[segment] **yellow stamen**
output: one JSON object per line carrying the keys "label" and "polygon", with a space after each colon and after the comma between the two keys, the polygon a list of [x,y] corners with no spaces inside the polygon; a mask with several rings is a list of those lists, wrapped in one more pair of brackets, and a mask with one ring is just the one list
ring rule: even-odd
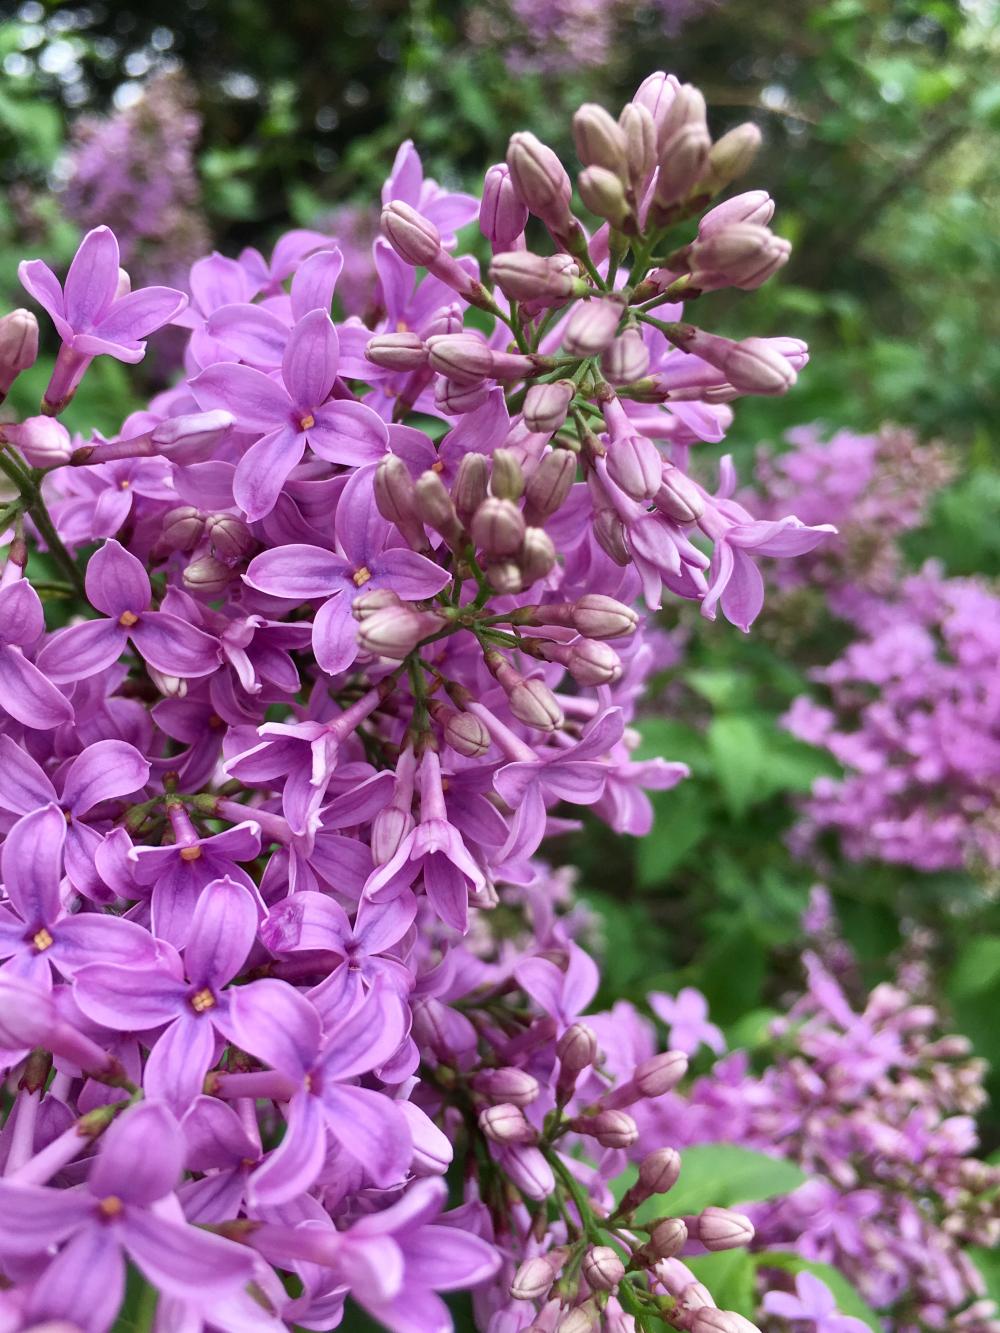
{"label": "yellow stamen", "polygon": [[180,860],[187,862],[193,862],[200,858],[202,854],[202,849],[200,845],[195,844],[182,847],[180,851]]}
{"label": "yellow stamen", "polygon": [[130,486],[130,482],[127,478],[119,482],[119,489],[124,490],[128,489]]}
{"label": "yellow stamen", "polygon": [[138,623],[139,616],[131,611],[125,611],[120,615],[118,624],[128,629]]}
{"label": "yellow stamen", "polygon": [[308,430],[315,426],[315,417],[311,414],[307,414],[301,418],[299,424],[301,430]]}
{"label": "yellow stamen", "polygon": [[357,587],[361,587],[371,579],[372,575],[370,571],[366,566],[362,566],[354,572],[352,578]]}
{"label": "yellow stamen", "polygon": [[32,943],[39,952],[43,952],[52,946],[54,942],[53,938],[47,928],[43,927],[33,936]]}
{"label": "yellow stamen", "polygon": [[106,1197],[99,1202],[99,1210],[106,1218],[113,1218],[118,1216],[124,1211],[124,1205],[121,1199],[114,1195]]}
{"label": "yellow stamen", "polygon": [[196,1013],[202,1013],[210,1009],[215,1006],[216,1001],[214,996],[210,989],[204,988],[193,995],[190,999],[190,1004]]}

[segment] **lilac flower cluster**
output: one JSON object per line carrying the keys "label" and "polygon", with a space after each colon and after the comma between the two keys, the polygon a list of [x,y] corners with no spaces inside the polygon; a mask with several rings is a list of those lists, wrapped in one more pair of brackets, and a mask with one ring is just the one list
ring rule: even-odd
{"label": "lilac flower cluster", "polygon": [[103,223],[113,228],[121,248],[122,261],[134,278],[150,282],[183,282],[189,266],[208,248],[208,230],[200,209],[200,191],[193,157],[201,127],[191,90],[180,73],[166,71],[150,78],[137,102],[107,117],[83,116],[74,125],[69,155],[63,169],[65,181],[59,196],[64,215],[85,230]]}
{"label": "lilac flower cluster", "polygon": [[[1000,1239],[1000,1169],[975,1159],[975,1113],[984,1104],[983,1062],[972,1057],[966,1038],[943,1034],[939,1015],[922,993],[912,993],[914,967],[904,963],[894,984],[880,984],[855,1008],[835,973],[853,973],[850,951],[831,929],[826,890],[816,890],[812,925],[823,929],[815,951],[804,952],[807,989],[772,1026],[774,1061],[757,1077],[744,1051],[729,1054],[689,1088],[646,1103],[635,1113],[641,1132],[634,1152],[667,1140],[681,1148],[694,1143],[730,1142],[795,1160],[811,1177],[804,1185],[772,1202],[746,1207],[755,1227],[755,1250],[790,1250],[808,1260],[832,1263],[851,1279],[891,1333],[916,1333],[924,1329],[961,1329],[968,1333],[998,1333],[1000,1318],[964,1248],[969,1245],[994,1247]],[[833,1333],[821,1312],[794,1314],[793,1303],[817,1299],[814,1291],[785,1296],[773,1289],[764,1299],[764,1310],[789,1318],[809,1319]],[[646,1021],[619,1004],[614,1018],[636,1029],[632,1050],[641,1052],[657,1041]]]}
{"label": "lilac flower cluster", "polygon": [[[669,788],[686,774],[681,764],[633,761],[630,721],[654,657],[633,602],[659,607],[663,588],[747,628],[761,607],[762,582],[753,557],[808,552],[829,530],[789,517],[759,523],[734,499],[730,465],[713,495],[687,473],[690,445],[721,438],[738,394],[785,392],[807,354],[794,338],[729,340],[683,321],[679,297],[758,285],[788,257],[761,191],[705,208],[751,161],[757,132],[745,126],[712,143],[700,93],[661,73],[647,80],[617,120],[593,105],[576,114],[580,193],[600,224],[590,236],[571,208],[571,181],[555,154],[528,133],[516,135],[476,201],[427,181],[411,146],[396,160],[373,249],[382,305],[368,320],[330,318],[344,255],[322,232],[290,231],[270,252],[197,260],[185,293],[157,286],[131,291],[113,232],[101,226],[86,235],[63,283],[38,259],[21,264],[21,283],[51,317],[61,344],[39,417],[4,425],[0,464],[14,496],[0,514],[9,552],[0,582],[1,1063],[5,1071],[0,1308],[12,1328],[58,1318],[103,1333],[121,1305],[126,1261],[158,1292],[158,1330],[335,1327],[348,1295],[391,1329],[428,1333],[451,1326],[439,1292],[474,1286],[479,1320],[494,1333],[664,1323],[691,1333],[740,1333],[754,1326],[717,1306],[675,1256],[747,1243],[750,1224],[724,1209],[638,1224],[634,1208],[677,1178],[676,1152],[651,1148],[634,1189],[616,1205],[608,1186],[639,1134],[634,1111],[673,1088],[688,1064],[681,1050],[628,1056],[614,1034],[579,1021],[597,990],[597,970],[553,909],[559,883],[533,857],[545,835],[572,827],[557,807],[585,806],[622,833],[649,829],[648,788]],[[114,438],[71,436],[58,419],[96,355],[139,362],[147,335],[171,322],[189,330],[183,379],[126,420]],[[22,310],[0,321],[1,389],[35,359],[38,325]],[[487,283],[454,236],[475,212],[494,252]],[[528,249],[529,214],[552,243]],[[63,607],[70,621],[47,633],[44,612]],[[693,240],[678,246],[680,225],[700,217]],[[448,1170],[461,1206],[445,1212]]]}
{"label": "lilac flower cluster", "polygon": [[965,867],[982,874],[1000,868],[1000,827],[995,800],[1000,773],[1000,685],[996,668],[1000,647],[1000,599],[984,581],[944,577],[932,565],[901,582],[894,596],[882,599],[866,596],[859,601],[860,635],[837,660],[813,674],[829,690],[831,707],[800,696],[783,721],[799,738],[828,749],[845,770],[844,778],[817,778],[792,835],[794,850],[807,857],[821,833],[835,831],[845,855],[854,860],[870,858],[931,871]]}

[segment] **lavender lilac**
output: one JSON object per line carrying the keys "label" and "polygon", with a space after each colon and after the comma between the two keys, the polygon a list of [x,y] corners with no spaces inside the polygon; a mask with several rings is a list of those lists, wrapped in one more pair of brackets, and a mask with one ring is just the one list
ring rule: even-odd
{"label": "lavender lilac", "polygon": [[[637,1224],[635,1207],[677,1177],[677,1153],[658,1144],[645,1157],[637,1185],[617,1206],[608,1187],[638,1136],[637,1109],[673,1088],[688,1066],[683,1050],[636,1054],[583,1021],[599,978],[557,907],[563,882],[534,857],[545,835],[573,827],[564,807],[587,807],[621,833],[645,833],[652,817],[646,792],[680,782],[683,765],[634,759],[633,711],[656,657],[637,601],[658,609],[663,589],[748,629],[763,598],[756,558],[809,552],[831,529],[787,516],[760,522],[732,498],[736,478],[725,460],[714,493],[688,473],[690,448],[722,438],[738,395],[787,391],[807,356],[795,338],[728,340],[685,321],[681,302],[729,285],[751,290],[782,265],[789,249],[767,227],[774,205],[760,190],[708,206],[749,165],[758,135],[745,126],[712,143],[700,93],[661,73],[648,78],[617,120],[593,105],[576,114],[581,192],[598,221],[591,235],[573,211],[566,169],[531,133],[517,134],[476,201],[426,181],[412,146],[396,158],[373,251],[382,309],[335,324],[329,316],[345,257],[323,232],[292,230],[271,251],[197,260],[184,291],[130,285],[111,229],[86,234],[63,283],[38,259],[21,265],[22,284],[51,317],[61,344],[39,417],[4,425],[0,464],[14,496],[4,509],[1,748],[0,1050],[8,1113],[0,1143],[4,1319],[16,1328],[56,1319],[103,1333],[120,1307],[127,1264],[157,1292],[157,1330],[335,1327],[348,1296],[392,1330],[447,1330],[452,1320],[439,1293],[474,1287],[478,1322],[493,1331],[665,1324],[694,1333],[738,1333],[754,1325],[717,1307],[676,1255],[747,1243],[750,1223],[727,1210]],[[182,381],[127,419],[113,439],[70,435],[58,419],[96,355],[141,361],[147,336],[171,322],[189,330]],[[37,328],[23,310],[0,325],[6,380],[33,360]],[[454,234],[476,208],[494,256],[485,281],[474,258],[453,253]],[[70,620],[47,633],[43,615],[61,603]],[[528,249],[529,213],[552,243]],[[60,575],[36,579],[36,550]]]}

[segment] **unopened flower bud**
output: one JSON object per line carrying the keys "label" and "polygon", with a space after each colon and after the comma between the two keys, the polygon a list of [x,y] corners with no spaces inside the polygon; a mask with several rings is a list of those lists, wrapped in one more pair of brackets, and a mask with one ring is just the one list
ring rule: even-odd
{"label": "unopened flower bud", "polygon": [[659,160],[659,170],[655,190],[655,203],[665,208],[684,199],[703,174],[711,143],[710,135],[704,123],[691,122],[683,125],[664,143]]}
{"label": "unopened flower bud", "polygon": [[786,262],[791,252],[789,241],[775,235],[767,227],[752,223],[734,223],[713,232],[704,239],[699,239],[688,248],[686,261],[691,273],[691,286],[700,290],[709,290],[724,286],[733,286],[746,290],[759,286]]}
{"label": "unopened flower bud", "polygon": [[409,810],[405,810],[395,805],[389,805],[377,813],[371,825],[371,849],[373,859],[376,865],[386,864],[395,855],[404,840],[414,828],[415,820]]}
{"label": "unopened flower bud", "polygon": [[574,114],[572,124],[574,140],[579,158],[585,167],[597,166],[624,177],[626,173],[626,158],[627,146],[624,132],[618,123],[603,107],[595,103],[583,103]]}
{"label": "unopened flower bud", "polygon": [[556,1325],[556,1333],[589,1333],[597,1324],[600,1316],[596,1304],[592,1301],[587,1301],[581,1305],[573,1307],[562,1316]]}
{"label": "unopened flower bud", "polygon": [[202,538],[205,526],[205,519],[202,512],[192,506],[179,506],[167,512],[162,518],[161,542],[171,550],[184,551],[192,550]]}
{"label": "unopened flower bud", "polygon": [[572,355],[582,357],[596,355],[605,349],[615,337],[624,307],[620,299],[615,297],[593,298],[577,306],[570,316],[563,334],[563,347]]}
{"label": "unopened flower bud", "polygon": [[625,531],[623,523],[614,510],[609,507],[600,509],[595,513],[593,531],[595,539],[609,557],[623,568],[631,564],[631,557],[625,541]]}
{"label": "unopened flower bud", "polygon": [[[445,742],[465,757],[477,758],[487,753],[491,744],[491,738],[483,723],[473,714],[466,711],[456,711],[440,700],[432,699],[428,705],[431,715],[440,728]],[[515,1102],[516,1098],[508,1096],[500,1099]]]}
{"label": "unopened flower bud", "polygon": [[459,518],[467,527],[473,515],[487,497],[489,482],[489,464],[485,455],[471,450],[462,456],[451,491],[452,499]]}
{"label": "unopened flower bud", "polygon": [[577,475],[577,457],[572,451],[564,449],[552,449],[545,454],[529,479],[526,487],[524,515],[529,524],[538,525],[558,511],[567,498]]}
{"label": "unopened flower bud", "polygon": [[635,230],[634,215],[627,198],[625,186],[619,176],[611,170],[598,166],[590,166],[578,174],[577,183],[580,196],[587,208],[597,216],[608,221],[612,227],[626,232]]}
{"label": "unopened flower bud", "polygon": [[708,185],[714,193],[722,190],[747,172],[756,157],[762,143],[762,134],[754,122],[745,122],[731,129],[713,144],[708,157]]}
{"label": "unopened flower bud", "polygon": [[16,445],[25,460],[31,467],[45,469],[60,466],[67,463],[73,453],[72,439],[66,427],[53,418],[42,415],[27,418],[19,424],[0,424],[0,435]]}
{"label": "unopened flower bud", "polygon": [[775,204],[766,191],[758,190],[744,193],[729,199],[709,210],[702,218],[698,227],[698,239],[703,240],[732,224],[745,223],[766,226],[772,219],[775,209]]}
{"label": "unopened flower bud", "polygon": [[559,264],[527,251],[511,251],[494,255],[489,271],[491,279],[509,299],[518,301],[533,300],[556,303],[587,294],[592,289],[579,276],[579,271],[574,264]]}
{"label": "unopened flower bud", "polygon": [[218,595],[224,592],[233,580],[235,571],[215,557],[207,554],[191,562],[184,568],[182,577],[184,585],[188,590],[208,596]]}
{"label": "unopened flower bud", "polygon": [[549,574],[554,568],[557,562],[557,553],[554,543],[544,529],[537,527],[527,527],[518,559],[518,563],[522,577],[522,585],[526,588]]}
{"label": "unopened flower bud", "polygon": [[247,524],[236,516],[224,513],[214,513],[207,518],[205,526],[206,534],[216,555],[229,560],[237,560],[246,556],[254,549],[256,542]]}
{"label": "unopened flower bud", "polygon": [[685,524],[696,522],[705,512],[705,500],[696,485],[684,472],[670,464],[666,464],[663,469],[660,487],[652,499],[657,509],[676,523]]}
{"label": "unopened flower bud", "polygon": [[362,651],[401,662],[414,649],[421,640],[432,634],[439,623],[436,617],[402,605],[397,607],[388,607],[364,618],[359,624],[358,642]]}
{"label": "unopened flower bud", "polygon": [[491,166],[485,175],[479,215],[480,228],[484,236],[494,245],[505,249],[511,246],[524,232],[529,215],[528,210],[517,194],[506,162]]}
{"label": "unopened flower bud", "polygon": [[235,423],[236,417],[222,408],[209,411],[185,414],[164,420],[151,432],[150,440],[158,452],[172,461],[184,465],[203,460],[210,456],[220,439]]}
{"label": "unopened flower bud", "polygon": [[374,480],[374,493],[377,508],[383,517],[397,526],[410,546],[417,550],[427,550],[427,538],[417,512],[415,486],[408,468],[401,458],[394,454],[388,454],[381,459],[376,469]]}
{"label": "unopened flower bud", "polygon": [[376,366],[392,371],[410,371],[420,368],[428,361],[428,353],[425,344],[417,334],[412,332],[379,333],[370,339],[365,350],[365,358]]}
{"label": "unopened flower bud", "polygon": [[514,1300],[529,1301],[536,1301],[546,1296],[557,1276],[560,1266],[553,1262],[549,1256],[537,1256],[526,1261],[520,1265],[510,1286],[510,1295]]}
{"label": "unopened flower bud", "polygon": [[656,126],[652,115],[648,108],[634,101],[625,104],[618,120],[626,140],[626,159],[629,182],[636,197],[641,195],[656,163],[657,145]]}
{"label": "unopened flower bud", "polygon": [[607,643],[583,639],[567,646],[568,650],[564,664],[571,675],[580,685],[593,686],[611,684],[620,679],[623,671],[621,660],[616,652]]}
{"label": "unopened flower bud", "polygon": [[578,1021],[569,1026],[559,1040],[556,1050],[560,1065],[557,1083],[557,1090],[561,1096],[567,1096],[575,1086],[578,1077],[584,1070],[593,1064],[597,1057],[598,1045],[595,1033],[587,1024]]}
{"label": "unopened flower bud", "polygon": [[601,594],[591,593],[583,595],[571,608],[571,625],[582,635],[591,640],[606,640],[625,636],[633,633],[637,626],[639,618],[634,609],[612,598]]}
{"label": "unopened flower bud", "polygon": [[482,339],[472,334],[457,334],[435,335],[428,338],[426,343],[431,367],[439,373],[460,383],[476,384],[491,375],[493,359],[491,350]]}
{"label": "unopened flower bud", "polygon": [[643,377],[649,369],[650,359],[649,350],[639,330],[634,327],[628,327],[604,349],[601,358],[601,368],[608,381],[615,385],[629,384]]}
{"label": "unopened flower bud", "polygon": [[552,691],[538,678],[522,678],[505,691],[512,714],[526,726],[546,732],[555,730],[563,725],[564,716]]}
{"label": "unopened flower bud", "polygon": [[537,1141],[538,1133],[534,1126],[528,1121],[520,1107],[512,1103],[501,1103],[485,1108],[479,1115],[478,1120],[479,1126],[485,1136],[494,1142],[502,1144],[532,1144]]}
{"label": "unopened flower bud", "polygon": [[657,71],[643,80],[632,99],[634,103],[647,109],[653,118],[659,136],[681,84],[675,75]]}
{"label": "unopened flower bud", "polygon": [[603,1110],[594,1115],[576,1117],[569,1122],[571,1128],[577,1133],[594,1138],[601,1146],[618,1149],[628,1148],[638,1139],[639,1133],[635,1120],[623,1110]]}
{"label": "unopened flower bud", "polygon": [[691,1326],[691,1333],[760,1333],[759,1328],[749,1320],[737,1313],[709,1307],[697,1311]]}
{"label": "unopened flower bud", "polygon": [[522,410],[522,418],[530,431],[540,433],[551,433],[559,429],[564,423],[575,392],[575,385],[567,379],[553,382],[533,385],[527,390]]}
{"label": "unopened flower bud", "polygon": [[582,1265],[582,1275],[593,1291],[613,1291],[623,1279],[625,1275],[625,1266],[617,1252],[609,1246],[591,1246],[584,1257]]}
{"label": "unopened flower bud", "polygon": [[0,399],[7,394],[19,374],[34,365],[38,353],[39,329],[36,316],[25,308],[18,308],[0,319]]}
{"label": "unopened flower bud", "polygon": [[446,415],[463,415],[474,411],[488,400],[490,386],[486,381],[466,382],[448,379],[440,379],[435,386],[435,402]]}
{"label": "unopened flower bud", "polygon": [[516,456],[511,450],[504,448],[497,448],[492,455],[492,467],[490,488],[493,496],[510,501],[516,501],[523,493],[525,484],[523,472]]}
{"label": "unopened flower bud", "polygon": [[673,1148],[666,1147],[655,1150],[642,1159],[639,1169],[638,1184],[647,1195],[667,1193],[676,1183],[680,1175],[682,1160],[680,1154]]}
{"label": "unopened flower bud", "polygon": [[561,234],[571,223],[570,202],[572,191],[569,177],[554,151],[529,132],[520,132],[513,135],[509,142],[506,160],[516,195],[530,212],[541,219],[551,229]]}
{"label": "unopened flower bud", "polygon": [[451,497],[440,476],[430,468],[420,476],[415,484],[414,497],[418,518],[437,531],[451,544],[461,542],[464,534]]}
{"label": "unopened flower bud", "polygon": [[662,481],[663,459],[656,445],[646,437],[631,431],[612,439],[608,453],[608,473],[614,482],[631,498],[642,501],[652,498],[660,488]]}
{"label": "unopened flower bud", "polygon": [[771,346],[765,339],[752,337],[736,343],[722,368],[730,383],[741,392],[770,396],[783,394],[796,382],[797,374],[788,358]]}
{"label": "unopened flower bud", "polygon": [[400,200],[393,200],[382,209],[380,223],[382,232],[398,255],[407,263],[415,267],[427,267],[433,263],[443,249],[440,234],[436,227],[408,204]]}
{"label": "unopened flower bud", "polygon": [[165,698],[183,699],[188,692],[189,682],[186,678],[172,676],[158,671],[147,663],[146,670],[152,684],[159,694]]}
{"label": "unopened flower bud", "polygon": [[525,523],[522,513],[512,501],[490,495],[477,509],[470,526],[470,534],[475,545],[490,558],[501,558],[514,555],[519,551],[525,536]]}
{"label": "unopened flower bud", "polygon": [[725,1208],[711,1206],[703,1210],[698,1216],[694,1233],[699,1241],[710,1251],[720,1251],[746,1246],[753,1240],[754,1228],[749,1218],[744,1215]]}
{"label": "unopened flower bud", "polygon": [[514,559],[498,559],[490,561],[485,571],[488,584],[493,591],[502,596],[515,595],[524,589],[524,576],[519,562]]}
{"label": "unopened flower bud", "polygon": [[352,602],[351,611],[355,620],[360,622],[380,611],[390,607],[398,607],[402,605],[402,601],[396,593],[388,588],[365,589],[354,597]]}
{"label": "unopened flower bud", "polygon": [[517,1189],[527,1198],[540,1201],[548,1198],[555,1189],[555,1179],[551,1167],[542,1152],[535,1145],[519,1144],[501,1148],[498,1155],[503,1170]]}
{"label": "unopened flower bud", "polygon": [[683,1249],[688,1239],[688,1230],[684,1221],[678,1218],[664,1218],[653,1225],[650,1231],[648,1249],[658,1259],[674,1258]]}
{"label": "unopened flower bud", "polygon": [[512,1067],[480,1071],[473,1079],[471,1084],[477,1092],[495,1102],[504,1103],[523,1108],[536,1100],[540,1092],[540,1087],[536,1078],[524,1070]]}

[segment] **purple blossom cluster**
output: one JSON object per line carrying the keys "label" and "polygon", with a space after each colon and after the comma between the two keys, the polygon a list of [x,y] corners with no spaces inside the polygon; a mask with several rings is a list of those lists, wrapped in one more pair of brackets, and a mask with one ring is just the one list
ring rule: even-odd
{"label": "purple blossom cluster", "polygon": [[[573,827],[564,806],[586,807],[621,833],[645,833],[652,817],[645,792],[681,781],[683,765],[635,759],[631,718],[656,655],[635,602],[657,609],[664,589],[746,629],[760,610],[763,584],[754,558],[806,553],[830,530],[789,516],[759,522],[736,500],[730,464],[713,493],[688,474],[690,447],[722,438],[739,394],[785,392],[807,355],[794,338],[730,340],[682,320],[681,302],[727,286],[752,290],[783,264],[789,248],[767,228],[774,204],[759,190],[709,205],[750,164],[758,134],[744,126],[712,142],[700,93],[661,73],[647,80],[618,118],[588,105],[573,120],[592,233],[571,209],[572,183],[557,156],[530,133],[517,134],[476,200],[429,182],[411,145],[395,161],[372,254],[382,298],[367,320],[330,318],[345,257],[323,232],[291,231],[271,251],[197,260],[184,291],[131,286],[110,228],[88,232],[63,282],[39,259],[21,264],[21,282],[53,322],[61,344],[38,417],[3,424],[0,464],[13,496],[0,513],[8,553],[0,583],[0,955],[0,1050],[7,1114],[0,1142],[0,1312],[12,1330],[54,1320],[105,1333],[121,1307],[128,1264],[158,1293],[155,1328],[232,1331],[335,1327],[348,1296],[399,1333],[450,1328],[441,1292],[473,1287],[479,1324],[493,1333],[666,1325],[692,1333],[741,1333],[755,1326],[717,1305],[677,1256],[746,1244],[753,1228],[725,1208],[637,1223],[634,1210],[677,1178],[678,1154],[658,1144],[645,1154],[636,1185],[616,1204],[608,1185],[639,1138],[638,1108],[669,1093],[688,1067],[683,1050],[631,1053],[612,1025],[579,1021],[597,991],[597,971],[556,909],[561,881],[533,858],[545,836]],[[182,379],[110,437],[71,435],[58,419],[96,355],[141,361],[147,336],[171,322],[189,331]],[[36,358],[35,316],[17,310],[0,321],[0,391]],[[476,215],[494,253],[488,274],[455,250],[455,232]],[[528,248],[529,214],[550,241]]]}
{"label": "purple blossom cluster", "polygon": [[149,282],[182,283],[192,262],[208,249],[208,230],[200,209],[200,190],[193,156],[202,129],[190,87],[179,72],[161,72],[150,79],[136,102],[108,117],[83,116],[75,123],[59,201],[66,216],[84,230],[104,223],[113,229],[120,245],[122,261],[134,278]]}
{"label": "purple blossom cluster", "polygon": [[934,871],[966,867],[980,874],[1000,868],[1000,830],[996,801],[1000,769],[1000,687],[996,667],[1000,650],[1000,598],[983,580],[946,578],[931,564],[922,571],[902,580],[893,597],[877,598],[867,595],[858,600],[859,635],[836,661],[812,674],[829,691],[830,707],[800,696],[785,717],[785,726],[801,739],[826,748],[845,769],[843,778],[817,778],[792,835],[795,852],[808,857],[821,834],[834,832],[845,855],[856,860],[869,858]]}
{"label": "purple blossom cluster", "polygon": [[[860,990],[850,949],[833,929],[826,890],[814,890],[811,927],[821,932],[803,954],[807,988],[772,1025],[773,1056],[762,1074],[753,1074],[748,1053],[738,1050],[719,1060],[708,1074],[636,1109],[640,1134],[632,1153],[639,1154],[650,1144],[668,1141],[681,1149],[696,1143],[732,1143],[795,1161],[811,1179],[773,1202],[745,1206],[755,1228],[754,1250],[789,1250],[805,1259],[833,1264],[849,1278],[892,1333],[937,1329],[998,1333],[1000,1317],[964,1247],[994,1247],[1000,1240],[1000,1170],[973,1157],[977,1142],[974,1116],[984,1103],[984,1062],[972,1057],[967,1039],[946,1033],[937,1010],[926,1000],[919,967],[905,959],[894,982],[881,984],[854,1005],[847,996],[848,985]],[[762,1308],[825,1333],[862,1326],[834,1314],[832,1304],[799,1276],[797,1295],[778,1290],[776,1275]],[[662,997],[650,996],[650,1008],[667,1023],[669,1040],[718,1046],[702,998],[690,992],[686,1013],[663,1012]],[[654,1048],[658,1039],[650,1022],[622,1002],[612,1012],[618,1029],[631,1033],[631,1057]],[[692,1016],[695,997],[701,1001],[702,1020]]]}

